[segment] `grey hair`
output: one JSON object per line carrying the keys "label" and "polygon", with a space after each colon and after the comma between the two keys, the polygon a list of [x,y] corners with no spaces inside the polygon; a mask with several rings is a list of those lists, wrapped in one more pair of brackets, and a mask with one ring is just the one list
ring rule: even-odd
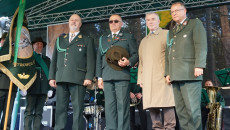
{"label": "grey hair", "polygon": [[150,11],[151,12],[146,12],[145,15],[145,19],[147,15],[155,14],[158,18],[160,21],[160,18],[158,14],[156,12]]}
{"label": "grey hair", "polygon": [[118,14],[112,14],[109,18],[109,19],[113,16],[117,16],[121,19],[121,23],[123,21],[121,16]]}

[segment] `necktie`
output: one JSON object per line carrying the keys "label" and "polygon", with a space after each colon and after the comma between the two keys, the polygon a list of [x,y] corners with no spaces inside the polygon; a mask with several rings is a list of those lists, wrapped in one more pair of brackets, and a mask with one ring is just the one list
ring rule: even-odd
{"label": "necktie", "polygon": [[181,26],[181,24],[177,24],[179,25],[176,25],[175,30],[175,32],[178,32],[180,30]]}
{"label": "necktie", "polygon": [[74,38],[75,36],[74,32],[72,35],[71,33],[70,41],[68,42],[71,42]]}
{"label": "necktie", "polygon": [[116,40],[115,39],[117,35],[118,34],[113,34],[112,40]]}

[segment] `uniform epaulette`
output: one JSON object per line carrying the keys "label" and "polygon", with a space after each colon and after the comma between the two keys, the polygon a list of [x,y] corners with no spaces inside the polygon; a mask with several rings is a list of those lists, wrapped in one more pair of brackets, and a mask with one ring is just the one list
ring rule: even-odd
{"label": "uniform epaulette", "polygon": [[58,36],[63,37],[67,35],[68,34],[64,33],[62,33]]}

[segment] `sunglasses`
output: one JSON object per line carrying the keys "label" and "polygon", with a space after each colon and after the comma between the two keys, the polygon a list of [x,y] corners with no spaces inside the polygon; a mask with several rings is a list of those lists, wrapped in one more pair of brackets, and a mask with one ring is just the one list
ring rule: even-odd
{"label": "sunglasses", "polygon": [[121,22],[118,20],[112,20],[108,22],[111,23],[109,24]]}

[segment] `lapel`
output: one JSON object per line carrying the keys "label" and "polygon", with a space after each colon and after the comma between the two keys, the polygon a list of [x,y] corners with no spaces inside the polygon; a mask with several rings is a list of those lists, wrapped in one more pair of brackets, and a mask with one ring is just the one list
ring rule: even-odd
{"label": "lapel", "polygon": [[103,53],[104,51],[104,53],[110,48],[113,43],[112,36],[112,34],[108,34],[105,38],[104,37],[101,43],[101,47]]}
{"label": "lapel", "polygon": [[175,35],[182,31],[187,25],[189,21],[189,18],[186,18],[184,22],[182,24],[178,25],[179,26],[179,30],[177,31],[175,31],[176,27],[176,26],[174,26],[173,31],[174,35]]}
{"label": "lapel", "polygon": [[120,41],[123,36],[123,35],[122,31],[120,31],[115,38],[115,40],[112,40],[112,34],[111,37],[110,37],[112,42],[110,43],[113,45],[119,41]]}
{"label": "lapel", "polygon": [[109,48],[119,41],[120,41],[123,36],[123,33],[120,31],[116,37],[115,40],[113,40],[112,35],[113,34],[109,34],[105,37],[103,37],[101,43],[99,40],[100,44],[99,42],[99,47],[101,51],[102,54],[105,54]]}
{"label": "lapel", "polygon": [[70,46],[82,40],[83,37],[80,31],[77,36],[75,36],[73,40],[69,43],[69,33],[68,36],[68,46]]}
{"label": "lapel", "polygon": [[67,48],[67,47],[69,43],[69,34],[67,34],[64,36],[63,37],[64,42],[60,42],[59,40],[59,44],[60,48]]}
{"label": "lapel", "polygon": [[152,36],[159,35],[159,34],[162,29],[160,26],[152,35],[151,32],[148,33],[147,38],[151,37]]}

